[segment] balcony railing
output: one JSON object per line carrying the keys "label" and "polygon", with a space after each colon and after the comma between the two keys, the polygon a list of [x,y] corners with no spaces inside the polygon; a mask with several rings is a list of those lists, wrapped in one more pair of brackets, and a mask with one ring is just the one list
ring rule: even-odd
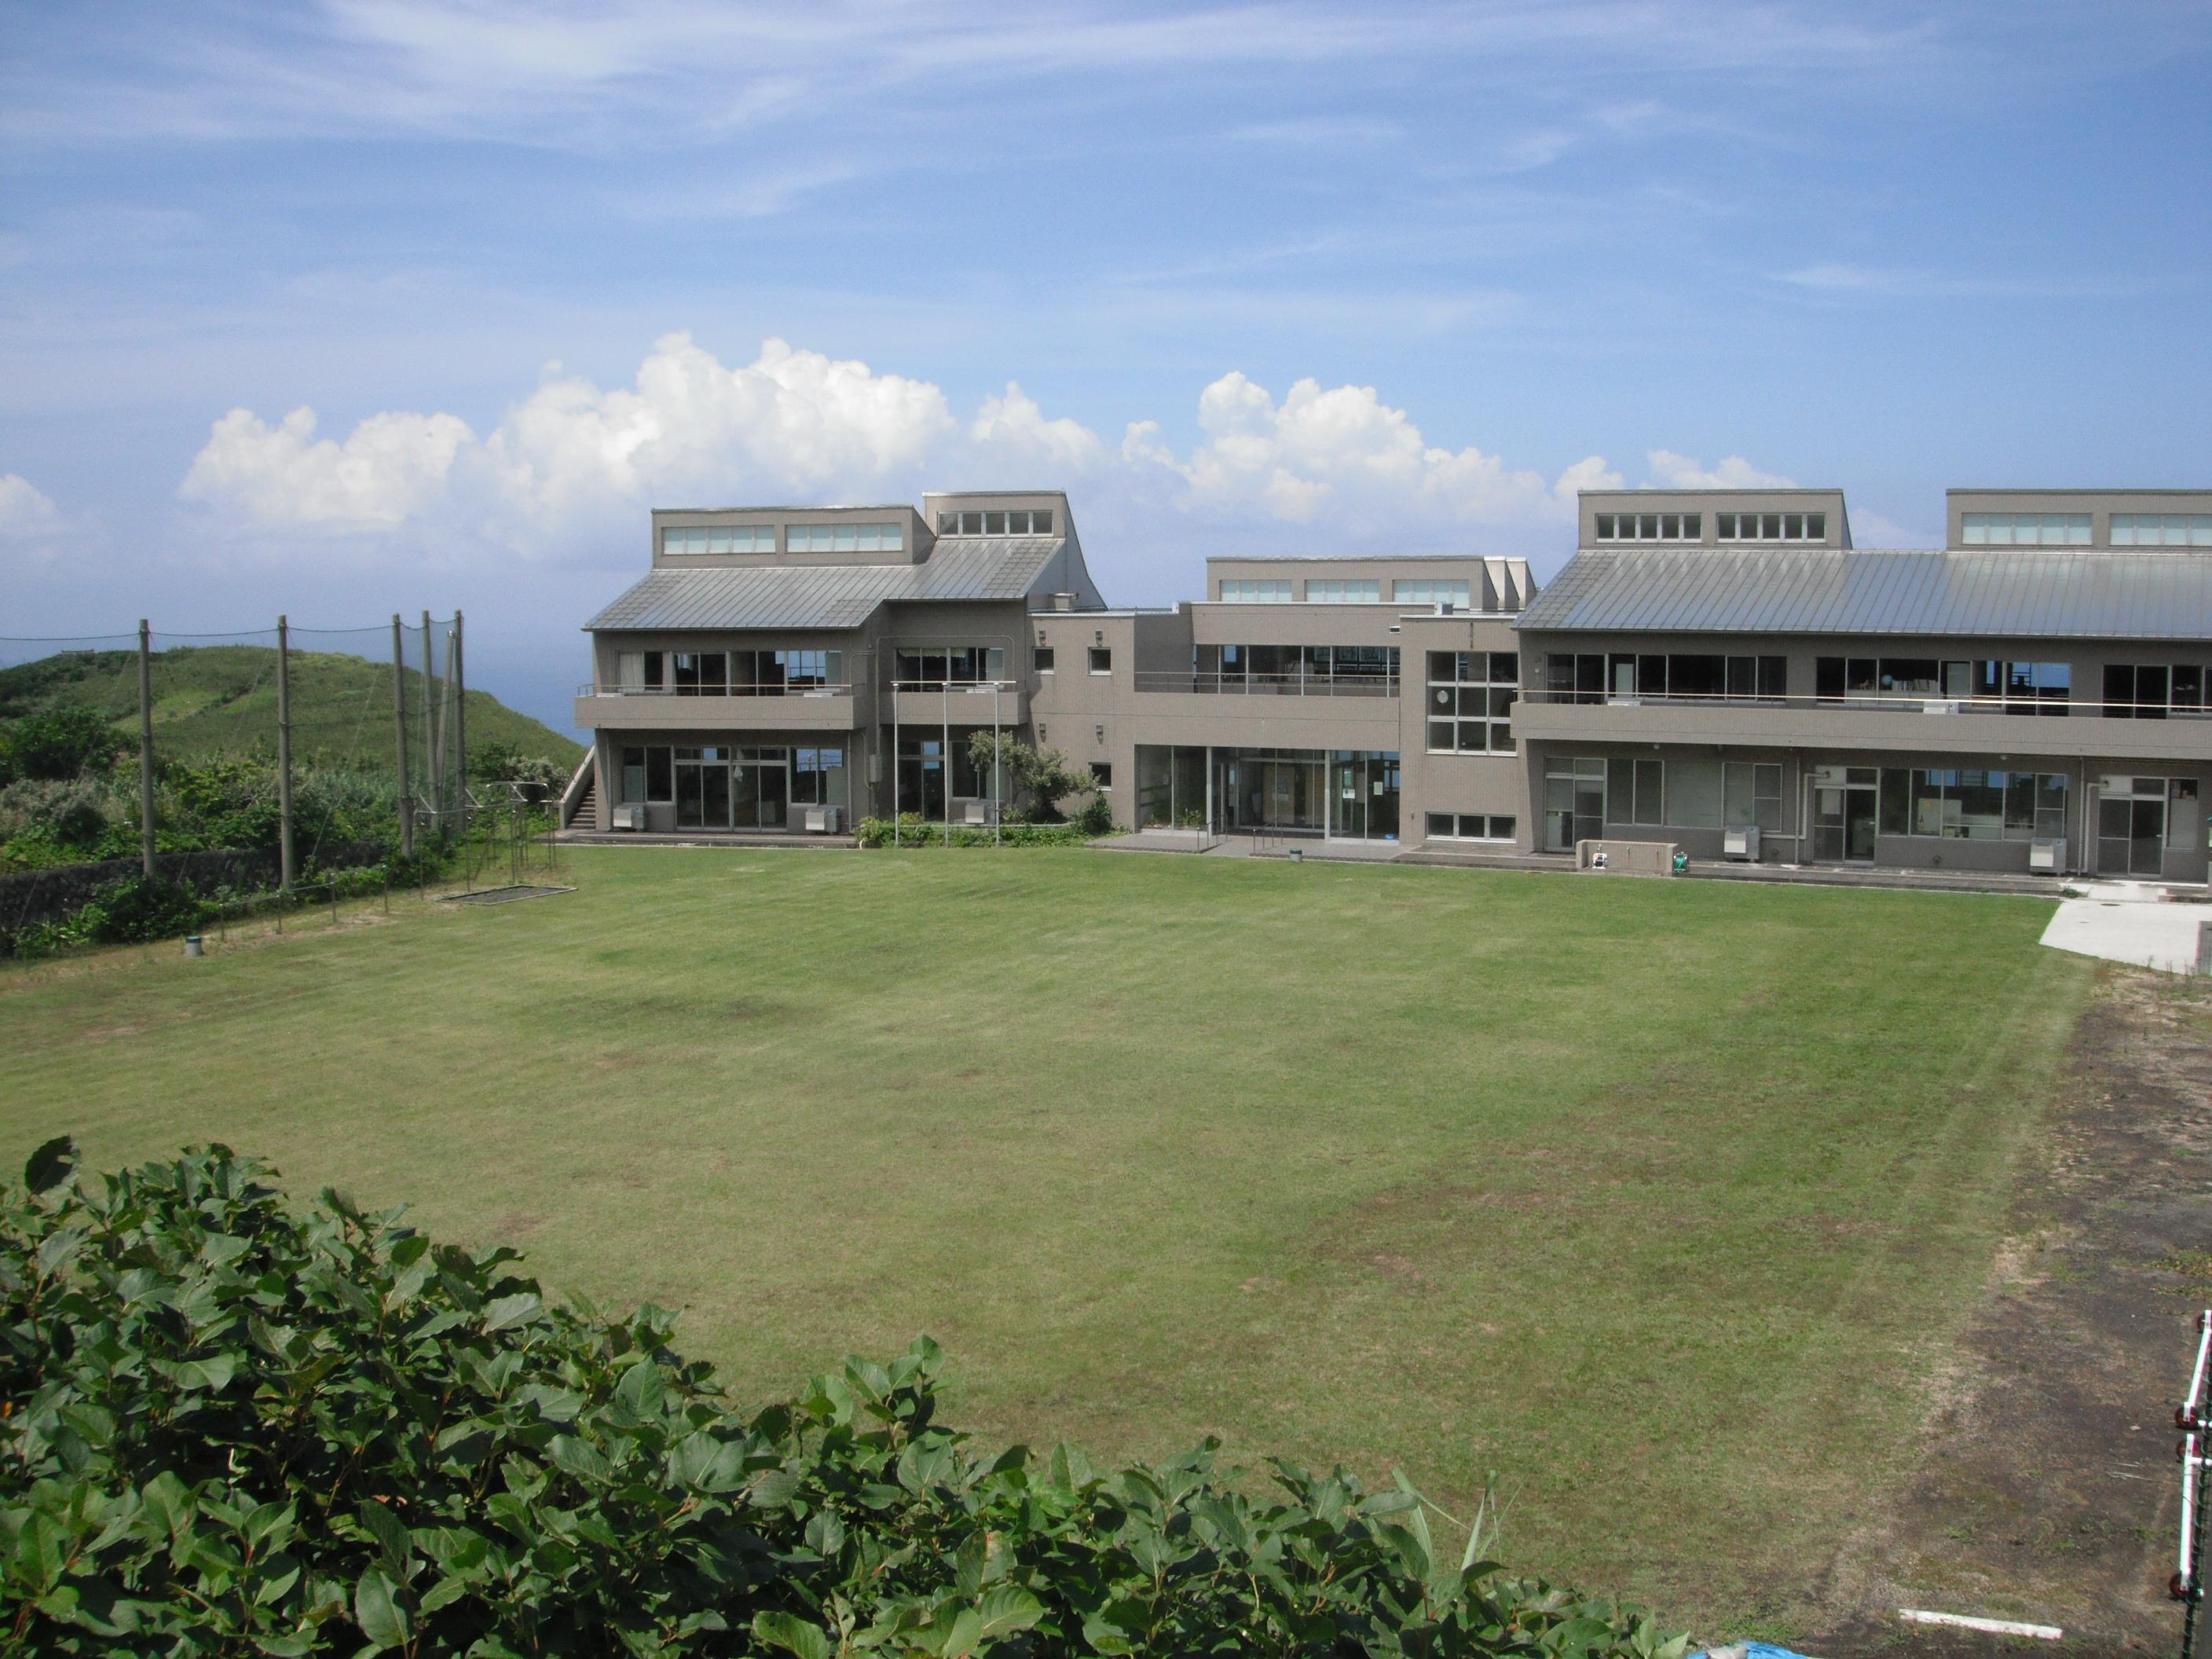
{"label": "balcony railing", "polygon": [[855,689],[849,684],[799,684],[776,685],[710,685],[697,687],[652,687],[588,684],[578,687],[578,697],[823,697],[850,696]]}
{"label": "balcony railing", "polygon": [[1396,675],[1325,672],[1297,674],[1238,673],[1197,670],[1190,671],[1138,671],[1133,677],[1136,691],[1215,695],[1395,698],[1401,695],[1400,679]]}
{"label": "balcony railing", "polygon": [[2057,696],[1937,696],[1916,694],[1848,692],[1840,695],[1663,694],[1616,695],[1595,690],[1524,689],[1517,695],[1521,703],[1624,708],[1645,707],[1872,711],[1883,714],[1999,714],[2062,717],[2078,714],[2142,720],[2204,720],[2212,717],[2212,708],[2095,701]]}

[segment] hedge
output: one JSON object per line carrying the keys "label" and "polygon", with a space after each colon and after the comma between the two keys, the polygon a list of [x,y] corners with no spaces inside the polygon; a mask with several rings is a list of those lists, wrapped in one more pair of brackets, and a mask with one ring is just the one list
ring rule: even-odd
{"label": "hedge", "polygon": [[42,1146],[0,1203],[0,1647],[52,1654],[741,1655],[1189,1654],[1680,1656],[1686,1645],[1640,1615],[1437,1551],[1416,1493],[1276,1464],[1271,1497],[1215,1466],[1212,1443],[1160,1465],[1096,1471],[1073,1449],[983,1451],[937,1420],[938,1348],[923,1339],[887,1365],[852,1358],[791,1399],[745,1413],[669,1345],[675,1319],[650,1305],[623,1318],[552,1304],[507,1248],[472,1255],[326,1189],[303,1210],[287,1205],[264,1163],[212,1146],[112,1176],[81,1173],[66,1139]]}

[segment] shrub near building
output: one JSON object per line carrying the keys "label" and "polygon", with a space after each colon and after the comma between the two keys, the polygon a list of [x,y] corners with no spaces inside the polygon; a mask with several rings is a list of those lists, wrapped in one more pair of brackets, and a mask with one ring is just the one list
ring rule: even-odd
{"label": "shrub near building", "polygon": [[732,1411],[709,1372],[668,1348],[673,1317],[649,1307],[622,1320],[550,1305],[507,1249],[472,1255],[326,1191],[304,1212],[286,1206],[263,1164],[216,1146],[114,1176],[80,1175],[70,1146],[42,1146],[0,1205],[0,1631],[21,1650],[72,1654],[1033,1654],[1583,1655],[1680,1659],[1686,1643],[1620,1609],[1438,1553],[1416,1494],[1276,1465],[1276,1495],[1256,1499],[1203,1448],[1160,1466],[1094,1472],[1075,1451],[981,1453],[935,1419],[939,1351],[924,1339],[887,1366],[856,1359],[749,1417]]}

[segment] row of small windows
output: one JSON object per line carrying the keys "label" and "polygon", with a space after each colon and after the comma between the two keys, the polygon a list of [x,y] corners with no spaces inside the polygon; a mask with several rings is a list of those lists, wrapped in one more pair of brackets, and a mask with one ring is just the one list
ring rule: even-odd
{"label": "row of small windows", "polygon": [[1824,702],[1889,697],[1962,701],[2001,706],[2008,714],[2063,715],[2071,696],[2071,666],[2065,662],[2012,662],[1923,659],[1820,657],[1815,661],[1815,696]]}
{"label": "row of small windows", "polygon": [[1808,513],[1722,513],[1716,514],[1717,538],[1723,542],[1752,541],[1825,541],[1826,533],[1825,512]]}
{"label": "row of small windows", "polygon": [[1380,580],[1308,580],[1304,585],[1304,597],[1308,603],[1370,604],[1382,602]]}
{"label": "row of small windows", "polygon": [[1601,541],[1627,540],[1698,540],[1702,538],[1702,514],[1597,514],[1595,517],[1595,538]]}
{"label": "row of small windows", "polygon": [[777,550],[775,526],[672,526],[663,531],[663,551],[669,556],[775,553]]}
{"label": "row of small windows", "polygon": [[[1463,610],[1470,605],[1471,584],[1466,580],[1422,579],[1393,581],[1391,597],[1394,603],[1413,605],[1449,604]],[[1377,604],[1383,600],[1380,580],[1309,579],[1304,585],[1306,603]],[[1255,579],[1224,579],[1220,584],[1220,601],[1232,603],[1294,603],[1297,599],[1293,583],[1287,580]]]}
{"label": "row of small windows", "polygon": [[2092,538],[2092,516],[2086,513],[2001,513],[1972,512],[1962,514],[1962,543],[1966,545],[2090,545]]}
{"label": "row of small windows", "polygon": [[1501,842],[1510,842],[1516,840],[1516,819],[1509,816],[1430,812],[1425,815],[1425,832],[1428,839]]}
{"label": "row of small windows", "polygon": [[[783,532],[788,552],[900,551],[903,550],[903,527],[898,523],[843,523],[789,525]],[[672,556],[743,555],[772,554],[777,551],[777,527],[771,526],[672,526],[662,531],[663,554]]]}
{"label": "row of small windows", "polygon": [[[1716,531],[1722,542],[1772,540],[1825,541],[1826,513],[1729,513],[1716,514]],[[1702,513],[1642,513],[1635,514],[1601,514],[1595,515],[1595,538],[1601,542],[1629,541],[1698,541],[1702,539],[1704,518]]]}
{"label": "row of small windows", "polygon": [[2111,544],[2115,546],[2180,545],[2212,546],[2212,514],[2113,514],[2111,517]]}
{"label": "row of small windows", "polygon": [[1053,535],[1054,513],[1049,508],[939,511],[937,521],[938,534],[945,536]]}

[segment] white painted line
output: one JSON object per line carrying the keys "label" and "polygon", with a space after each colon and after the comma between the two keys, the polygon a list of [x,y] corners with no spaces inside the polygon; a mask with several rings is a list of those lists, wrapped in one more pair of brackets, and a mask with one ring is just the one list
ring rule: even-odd
{"label": "white painted line", "polygon": [[1905,1620],[1935,1625],[1960,1627],[1988,1633],[2024,1637],[2055,1641],[2063,1638],[2063,1630],[2054,1626],[1931,1611],[1900,1608],[1898,1614]]}

